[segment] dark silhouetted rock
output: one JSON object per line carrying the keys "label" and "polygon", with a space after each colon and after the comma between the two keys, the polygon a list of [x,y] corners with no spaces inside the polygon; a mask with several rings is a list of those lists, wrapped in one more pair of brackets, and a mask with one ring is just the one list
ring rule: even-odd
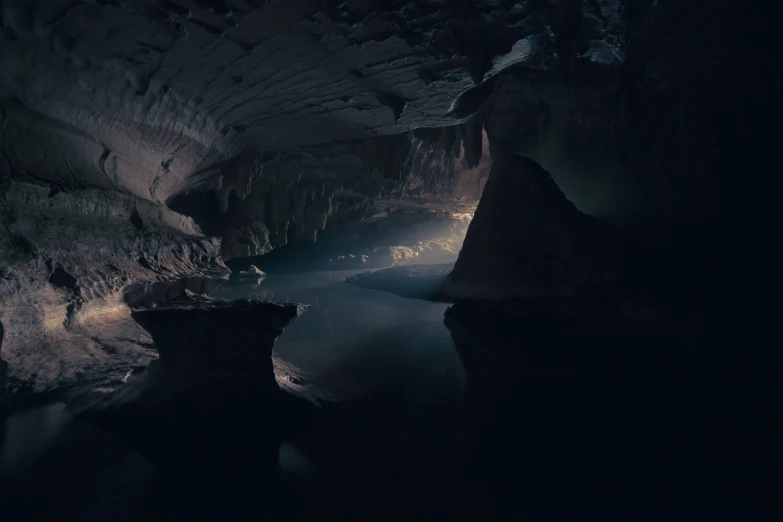
{"label": "dark silhouetted rock", "polygon": [[448,296],[454,299],[507,299],[556,296],[567,297],[599,294],[618,287],[623,274],[623,246],[611,228],[582,213],[568,200],[545,170],[527,157],[510,156],[495,160],[480,202],[476,210],[454,269],[447,279],[444,287]]}
{"label": "dark silhouetted rock", "polygon": [[[210,390],[208,394],[242,402],[263,399],[262,395],[279,391],[272,364],[272,351],[275,339],[306,309],[305,305],[242,300],[232,301],[191,296],[189,298],[151,309],[133,311],[132,316],[151,336],[160,355],[148,370],[151,375],[145,386],[146,402],[152,401],[156,407],[176,399],[179,395]],[[257,398],[247,397],[246,393],[259,394]]]}

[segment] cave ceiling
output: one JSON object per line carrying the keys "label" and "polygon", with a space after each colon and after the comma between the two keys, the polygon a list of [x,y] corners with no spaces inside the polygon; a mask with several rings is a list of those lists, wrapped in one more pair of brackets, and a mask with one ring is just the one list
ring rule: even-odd
{"label": "cave ceiling", "polygon": [[346,2],[305,0],[273,1],[230,0],[222,1],[98,1],[49,0],[38,2],[2,2],[0,30],[0,106],[2,110],[2,169],[60,185],[106,189],[164,204],[195,187],[230,185],[241,197],[264,164],[284,151],[307,150],[328,151],[329,143],[380,138],[425,127],[443,127],[463,123],[477,108],[493,78],[511,68],[550,72],[578,59],[613,68],[623,63],[627,33],[623,0],[545,2],[489,0],[477,2],[351,0]]}

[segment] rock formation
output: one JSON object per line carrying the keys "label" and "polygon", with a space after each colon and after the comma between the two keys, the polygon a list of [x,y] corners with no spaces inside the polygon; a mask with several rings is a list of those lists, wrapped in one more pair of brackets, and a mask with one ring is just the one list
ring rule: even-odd
{"label": "rock formation", "polygon": [[159,355],[139,378],[115,394],[102,401],[101,409],[127,404],[145,411],[149,414],[170,409],[185,397],[204,396],[218,409],[206,412],[206,403],[201,403],[201,414],[212,419],[224,413],[229,407],[219,405],[224,400],[240,408],[270,400],[274,401],[280,391],[273,366],[272,351],[275,339],[307,308],[303,305],[242,300],[232,301],[203,297],[188,292],[187,297],[150,309],[140,309],[132,312],[133,318],[150,334]]}
{"label": "rock formation", "polygon": [[464,244],[454,269],[445,281],[444,289],[449,297],[459,300],[480,300],[597,295],[620,285],[621,267],[628,261],[622,257],[621,243],[609,227],[582,213],[565,197],[548,173],[532,160],[519,156],[510,156],[495,160],[481,200],[468,229]]}
{"label": "rock formation", "polygon": [[42,392],[68,387],[78,389],[122,384],[128,372],[145,366],[156,356],[149,338],[131,319],[129,306],[160,303],[184,294],[185,289],[207,292],[228,277],[229,271],[218,257],[219,241],[204,237],[192,220],[150,202],[108,191],[84,188],[61,191],[40,185],[10,182],[0,197],[0,317],[5,333],[0,356],[8,366],[8,379],[13,388]]}

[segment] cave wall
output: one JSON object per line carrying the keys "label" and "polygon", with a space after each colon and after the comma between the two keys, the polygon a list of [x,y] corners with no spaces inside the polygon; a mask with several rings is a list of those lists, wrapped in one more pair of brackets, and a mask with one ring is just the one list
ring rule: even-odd
{"label": "cave wall", "polygon": [[[376,221],[394,211],[421,214],[422,221],[442,220],[445,228],[453,226],[453,216],[471,213],[477,204],[489,173],[490,157],[485,133],[467,137],[458,126],[456,134],[446,148],[442,143],[430,143],[412,133],[298,149],[280,154],[266,164],[245,195],[230,194],[224,207],[217,191],[192,190],[169,203],[172,209],[194,218],[208,234],[222,237],[222,256],[226,259],[262,255],[280,247],[333,239],[337,236],[356,236],[356,244],[341,246],[359,248],[362,239],[370,242],[373,231],[355,233],[348,230],[353,224],[375,217]],[[367,245],[372,246],[397,246],[420,240],[444,238],[452,234],[423,237],[415,231],[407,231],[409,236],[392,243],[389,237]],[[466,156],[469,139],[477,139],[480,147],[477,154]],[[406,229],[401,229],[398,236],[406,236]]]}
{"label": "cave wall", "polygon": [[220,244],[217,239],[205,237],[192,220],[153,203],[108,191],[92,189],[75,189],[64,192],[50,186],[11,182],[3,186],[0,202],[0,320],[4,328],[1,358],[8,367],[7,377],[13,388],[44,392],[60,387],[119,385],[129,371],[143,367],[156,356],[149,337],[131,321],[129,304],[145,303],[144,295],[163,302],[185,292],[185,288],[196,291],[224,280],[229,272],[218,256]]}
{"label": "cave wall", "polygon": [[194,189],[170,202],[171,208],[192,217],[204,227],[204,232],[223,238],[222,255],[227,259],[264,254],[275,248],[303,242],[315,242],[318,233],[325,229],[328,223],[332,226],[361,217],[383,193],[390,193],[398,189],[402,183],[400,168],[411,142],[407,134],[402,135],[303,148],[277,154],[265,164],[246,194],[230,193],[223,206],[217,192]]}

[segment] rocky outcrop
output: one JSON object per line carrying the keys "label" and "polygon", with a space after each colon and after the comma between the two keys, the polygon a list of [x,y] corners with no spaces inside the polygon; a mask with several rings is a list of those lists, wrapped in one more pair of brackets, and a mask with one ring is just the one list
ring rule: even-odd
{"label": "rocky outcrop", "polygon": [[204,237],[192,220],[153,203],[112,192],[93,189],[59,190],[55,187],[11,182],[6,185],[0,200],[0,320],[5,328],[1,356],[8,367],[8,380],[13,390],[28,390],[39,393],[58,389],[86,389],[123,384],[129,373],[147,365],[156,355],[149,337],[131,319],[129,306],[160,303],[184,294],[185,290],[208,291],[228,277],[229,271],[218,257],[219,241]]}
{"label": "rocky outcrop", "polygon": [[[132,398],[145,408],[168,408],[185,397],[210,396],[211,403],[218,405],[221,397],[234,403],[263,401],[280,391],[273,367],[272,354],[275,339],[306,309],[305,305],[272,303],[246,300],[228,301],[190,295],[186,298],[151,309],[135,310],[131,315],[151,336],[159,355],[140,378],[123,390],[119,397],[125,402]],[[203,414],[218,415],[219,410]]]}
{"label": "rocky outcrop", "polygon": [[563,194],[547,172],[530,159],[519,156],[509,156],[495,161],[480,202],[468,229],[464,244],[454,269],[447,279],[443,289],[452,299],[505,299],[545,297],[571,297],[583,295],[597,295],[620,286],[623,272],[622,244],[611,229],[595,219],[580,212]]}

